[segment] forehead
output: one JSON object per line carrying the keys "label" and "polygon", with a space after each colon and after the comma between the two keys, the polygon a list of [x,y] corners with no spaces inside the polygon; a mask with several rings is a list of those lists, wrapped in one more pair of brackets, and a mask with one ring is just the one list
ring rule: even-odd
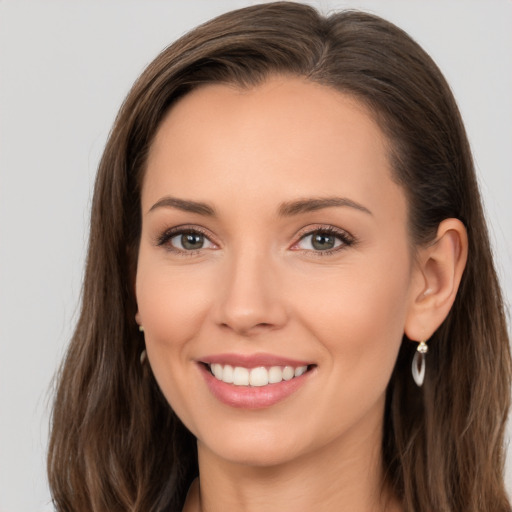
{"label": "forehead", "polygon": [[387,140],[365,106],[352,97],[328,87],[293,77],[274,77],[255,87],[241,88],[224,84],[207,85],[194,90],[174,105],[159,127],[149,154],[143,188],[143,204],[165,193],[203,200],[214,199],[217,193],[242,203],[252,198],[261,200],[268,199],[292,200],[300,196],[327,196],[335,194],[352,195],[354,200],[377,200],[388,187],[403,195],[391,179]]}

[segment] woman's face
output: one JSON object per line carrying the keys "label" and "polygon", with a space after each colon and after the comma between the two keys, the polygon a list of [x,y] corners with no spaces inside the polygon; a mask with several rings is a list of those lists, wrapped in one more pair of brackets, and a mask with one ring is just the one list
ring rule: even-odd
{"label": "woman's face", "polygon": [[200,450],[229,461],[259,465],[276,464],[327,450],[349,450],[366,443],[379,446],[385,393],[402,338],[418,275],[408,240],[406,203],[403,190],[392,180],[385,137],[360,103],[338,91],[297,78],[274,78],[247,91],[228,85],[208,85],[193,91],[173,107],[160,126],[150,152],[142,190],[142,231],[136,281],[137,321],[144,326],[147,352],[152,370],[168,402],[198,440]]}

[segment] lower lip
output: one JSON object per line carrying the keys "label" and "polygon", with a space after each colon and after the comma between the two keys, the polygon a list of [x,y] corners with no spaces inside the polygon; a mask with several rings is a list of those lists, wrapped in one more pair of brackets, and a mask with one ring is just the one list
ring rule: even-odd
{"label": "lower lip", "polygon": [[312,372],[308,371],[299,377],[295,377],[290,380],[259,387],[243,386],[237,386],[223,382],[215,378],[204,364],[199,364],[200,370],[210,391],[218,400],[227,405],[235,408],[258,409],[269,407],[287,398],[295,392],[306,383]]}

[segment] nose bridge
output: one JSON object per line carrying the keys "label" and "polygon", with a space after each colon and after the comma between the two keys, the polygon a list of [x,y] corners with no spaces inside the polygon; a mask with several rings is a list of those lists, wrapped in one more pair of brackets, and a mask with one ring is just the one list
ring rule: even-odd
{"label": "nose bridge", "polygon": [[218,298],[218,323],[240,334],[248,334],[264,329],[274,329],[282,326],[286,319],[286,311],[276,263],[268,251],[248,244],[238,250],[232,252],[226,257],[221,288]]}

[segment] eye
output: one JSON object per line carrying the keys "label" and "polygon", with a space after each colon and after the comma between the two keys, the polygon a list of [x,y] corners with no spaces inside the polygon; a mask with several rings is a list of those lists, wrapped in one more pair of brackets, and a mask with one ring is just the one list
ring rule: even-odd
{"label": "eye", "polygon": [[302,250],[329,253],[339,250],[354,243],[354,239],[346,232],[331,227],[327,228],[318,229],[309,232],[303,235],[293,248]]}
{"label": "eye", "polygon": [[202,233],[194,232],[186,232],[177,235],[170,238],[169,243],[174,247],[179,249],[188,251],[202,249],[209,246],[208,244],[212,245],[206,237]]}
{"label": "eye", "polygon": [[166,232],[158,239],[157,244],[166,247],[175,252],[190,253],[204,249],[208,249],[216,247],[215,245],[205,234],[198,230],[194,229],[174,229]]}

